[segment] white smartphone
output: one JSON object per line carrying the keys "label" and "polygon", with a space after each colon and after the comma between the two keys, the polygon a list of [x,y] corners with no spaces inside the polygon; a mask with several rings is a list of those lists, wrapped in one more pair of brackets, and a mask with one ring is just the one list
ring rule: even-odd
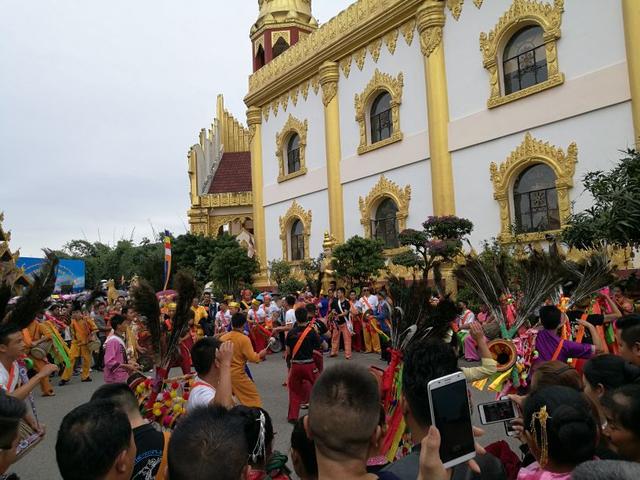
{"label": "white smartphone", "polygon": [[440,456],[445,468],[449,468],[467,461],[475,457],[475,445],[471,421],[471,413],[466,379],[460,371],[453,374],[433,380],[428,383],[428,393],[432,422],[439,430],[441,437]]}
{"label": "white smartphone", "polygon": [[503,422],[514,419],[517,416],[515,404],[508,398],[503,398],[500,400],[477,405],[478,407],[481,423],[484,425]]}
{"label": "white smartphone", "polygon": [[506,435],[510,437],[514,437],[518,435],[518,432],[514,429],[512,424],[511,421],[506,421],[505,423],[504,421]]}

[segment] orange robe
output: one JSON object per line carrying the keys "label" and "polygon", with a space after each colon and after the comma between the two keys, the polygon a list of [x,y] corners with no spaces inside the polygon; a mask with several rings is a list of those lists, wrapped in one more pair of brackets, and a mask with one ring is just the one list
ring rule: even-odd
{"label": "orange robe", "polygon": [[[31,349],[32,345],[42,338],[47,336],[42,330],[38,321],[33,320],[27,328],[23,329],[22,333],[25,347],[28,352]],[[53,395],[54,392],[48,377],[45,377],[40,380],[40,385],[43,397]],[[34,368],[38,373],[48,362],[45,360],[37,359],[30,355],[29,357],[33,362]]]}
{"label": "orange robe", "polygon": [[233,393],[241,404],[250,407],[262,407],[262,402],[255,383],[248,377],[245,369],[247,362],[258,363],[262,360],[253,348],[250,339],[242,333],[235,331],[231,331],[220,338],[221,342],[230,341],[234,344],[233,356],[231,366],[231,376]]}

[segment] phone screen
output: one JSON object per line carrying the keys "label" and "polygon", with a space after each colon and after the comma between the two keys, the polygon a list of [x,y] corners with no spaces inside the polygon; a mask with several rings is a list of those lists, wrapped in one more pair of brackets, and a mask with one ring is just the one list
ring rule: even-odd
{"label": "phone screen", "polygon": [[484,412],[484,423],[494,423],[509,420],[515,418],[515,413],[513,404],[511,400],[501,400],[499,401],[480,405]]}
{"label": "phone screen", "polygon": [[444,464],[464,455],[474,452],[474,440],[472,430],[471,419],[466,382],[465,379],[431,390],[434,416],[434,422],[441,435],[440,455]]}

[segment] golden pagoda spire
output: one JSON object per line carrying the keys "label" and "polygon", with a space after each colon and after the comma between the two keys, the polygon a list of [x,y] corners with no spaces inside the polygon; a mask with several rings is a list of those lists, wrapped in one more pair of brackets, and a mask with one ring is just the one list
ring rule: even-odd
{"label": "golden pagoda spire", "polygon": [[273,26],[280,24],[297,24],[309,28],[315,29],[318,25],[312,14],[311,0],[258,0],[260,10],[258,19],[252,29],[252,33],[256,32],[264,27]]}

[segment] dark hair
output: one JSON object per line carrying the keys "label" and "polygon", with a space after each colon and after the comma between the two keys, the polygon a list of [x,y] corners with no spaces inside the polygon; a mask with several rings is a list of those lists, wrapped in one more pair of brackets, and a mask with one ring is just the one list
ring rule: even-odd
{"label": "dark hair", "polygon": [[335,460],[359,458],[367,451],[371,436],[378,426],[380,397],[378,385],[375,379],[365,367],[356,364],[342,363],[331,367],[323,372],[313,387],[309,407],[309,426],[317,448],[324,455]]}
{"label": "dark hair", "polygon": [[583,463],[576,467],[572,473],[571,480],[628,480],[640,478],[640,464],[635,462],[631,462],[616,460],[593,460]]}
{"label": "dark hair", "polygon": [[337,288],[338,293],[339,292],[343,292],[341,293],[346,294],[346,289],[344,287],[341,287]]}
{"label": "dark hair", "polygon": [[134,311],[133,307],[127,306],[123,306],[121,312],[122,315],[125,316],[126,316],[129,311],[130,310]]}
{"label": "dark hair", "polygon": [[631,431],[640,440],[640,385],[632,384],[625,385],[614,390],[607,392],[601,400],[601,406],[610,411],[617,423],[621,425],[624,429]]}
{"label": "dark hair", "polygon": [[640,368],[624,360],[623,358],[616,355],[608,354],[596,356],[592,358],[584,365],[583,372],[586,379],[593,388],[600,384],[607,390],[614,389],[629,383],[637,382],[640,378]]}
{"label": "dark hair", "polygon": [[114,331],[122,324],[126,321],[126,319],[124,315],[116,314],[111,317],[110,324]]}
{"label": "dark hair", "polygon": [[305,307],[300,307],[295,310],[295,314],[296,320],[299,323],[304,323],[308,321],[308,315],[307,308]]}
{"label": "dark hair", "polygon": [[598,427],[588,400],[585,395],[568,387],[560,386],[551,386],[535,391],[528,396],[524,404],[524,426],[533,433],[532,425],[535,425],[535,439],[538,445],[542,445],[543,441],[541,436],[543,430],[538,419],[534,419],[534,415],[545,406],[549,417],[546,423],[546,431],[549,458],[561,464],[572,465],[577,465],[594,457],[598,438]]}
{"label": "dark hair", "polygon": [[0,325],[0,345],[8,345],[9,338],[8,337],[12,335],[21,331],[20,327],[16,324],[12,323],[7,323],[9,324]]}
{"label": "dark hair", "polygon": [[317,306],[313,303],[307,303],[305,307],[308,314],[315,315],[317,312]]}
{"label": "dark hair", "polygon": [[439,339],[431,339],[427,341],[418,342],[412,345],[405,354],[402,381],[402,391],[410,407],[414,418],[421,426],[426,427],[432,424],[427,386],[430,381],[459,371],[457,357],[450,345]]}
{"label": "dark hair", "polygon": [[296,298],[292,295],[288,295],[285,297],[285,301],[287,304],[288,305],[292,307],[294,306],[296,302]]}
{"label": "dark hair", "polygon": [[616,321],[616,328],[622,332],[620,334],[623,341],[630,347],[637,343],[640,343],[640,315],[636,314],[629,315],[625,315]]}
{"label": "dark hair", "polygon": [[191,352],[192,363],[198,375],[202,376],[208,374],[215,360],[217,350],[221,347],[221,341],[213,337],[206,337],[197,341],[192,347]]}
{"label": "dark hair", "polygon": [[13,442],[18,432],[18,428],[20,421],[26,414],[26,403],[12,396],[6,394],[4,390],[0,389],[0,449],[10,449]]}
{"label": "dark hair", "polygon": [[556,306],[552,305],[546,305],[540,308],[539,313],[540,320],[544,328],[548,330],[553,330],[557,329],[561,322],[562,313]]}
{"label": "dark hair", "polygon": [[245,435],[245,418],[222,407],[200,407],[192,410],[178,423],[172,435],[169,445],[168,458],[169,476],[170,480],[208,480],[214,478],[218,480],[237,480],[247,463],[247,443]]}
{"label": "dark hair", "polygon": [[244,326],[246,322],[246,317],[243,313],[239,312],[233,315],[231,319],[232,328],[236,329]]}
{"label": "dark hair", "polygon": [[107,384],[103,385],[96,390],[91,397],[90,402],[101,401],[108,401],[112,402],[118,406],[127,414],[138,410],[139,408],[137,399],[127,384],[121,383],[116,383],[112,384]]}
{"label": "dark hair", "polygon": [[56,441],[56,458],[59,470],[64,480],[90,480],[103,478],[110,470],[119,455],[130,447],[132,430],[127,416],[115,403],[106,401],[97,401],[83,404],[75,408],[63,418]]}
{"label": "dark hair", "polygon": [[548,386],[563,386],[571,388],[579,392],[583,392],[583,385],[582,378],[575,368],[565,362],[557,361],[547,361],[537,366],[533,374],[532,381],[535,391]]}
{"label": "dark hair", "polygon": [[[274,431],[271,418],[267,411],[261,408],[238,405],[232,409],[232,413],[237,414],[245,419],[245,433],[247,445],[247,455],[251,464],[257,466],[262,465],[268,460],[259,454],[262,452],[256,452],[256,448],[260,440],[261,428],[260,418],[262,413],[264,416],[264,440],[265,450],[264,454],[268,454],[274,439]],[[255,460],[251,457],[256,454]]]}
{"label": "dark hair", "polygon": [[304,417],[297,419],[291,435],[291,449],[296,451],[302,463],[307,474],[313,476],[318,476],[318,468],[314,442],[307,435],[304,426]]}

